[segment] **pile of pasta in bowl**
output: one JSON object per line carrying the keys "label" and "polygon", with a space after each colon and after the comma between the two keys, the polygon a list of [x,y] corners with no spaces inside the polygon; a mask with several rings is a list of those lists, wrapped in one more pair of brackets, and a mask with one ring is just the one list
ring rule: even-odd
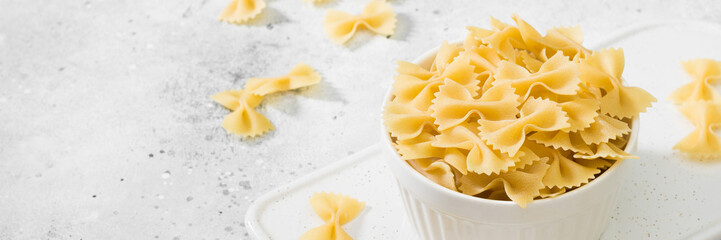
{"label": "pile of pasta in bowl", "polygon": [[621,49],[588,50],[582,46],[583,37],[579,27],[552,28],[544,36],[519,17],[514,16],[515,26],[491,19],[491,30],[468,26],[469,34],[462,43],[452,44],[444,43],[438,50],[430,67],[426,68],[409,62],[399,61],[390,101],[386,103],[383,114],[384,124],[399,155],[421,174],[448,189],[472,196],[497,200],[511,200],[522,208],[535,199],[551,198],[580,187],[596,178],[616,162],[636,157],[624,151],[632,129],[632,119],[647,110],[656,99],[643,89],[623,85],[624,55]]}

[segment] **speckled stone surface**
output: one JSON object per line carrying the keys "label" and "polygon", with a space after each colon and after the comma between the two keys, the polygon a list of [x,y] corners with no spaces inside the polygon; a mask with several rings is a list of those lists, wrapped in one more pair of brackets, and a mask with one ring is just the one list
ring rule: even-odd
{"label": "speckled stone surface", "polygon": [[[392,81],[395,60],[412,60],[416,55],[445,41],[464,37],[466,25],[488,26],[489,15],[509,22],[511,13],[517,13],[541,30],[554,26],[580,24],[588,39],[600,38],[617,28],[648,19],[694,19],[721,23],[721,4],[717,1],[470,1],[390,0],[399,17],[397,33],[389,38],[361,33],[345,47],[330,42],[321,31],[324,10],[334,8],[359,13],[366,1],[331,0],[327,5],[313,6],[298,0],[267,0],[268,7],[256,21],[240,26],[221,23],[215,19],[229,0],[134,1],[50,1],[0,0],[0,239],[249,239],[242,219],[253,200],[270,189],[286,183],[377,142],[381,96]],[[227,134],[219,125],[228,111],[213,103],[208,96],[222,90],[241,87],[247,78],[283,75],[300,60],[309,64],[323,76],[323,82],[314,87],[268,96],[258,109],[275,124],[276,130],[259,138],[245,139]]]}

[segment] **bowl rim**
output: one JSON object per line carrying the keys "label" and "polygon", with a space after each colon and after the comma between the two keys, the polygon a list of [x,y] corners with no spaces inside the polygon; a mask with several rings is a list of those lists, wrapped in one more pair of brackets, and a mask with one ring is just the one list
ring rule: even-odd
{"label": "bowl rim", "polygon": [[[381,120],[380,122],[384,148],[393,152],[394,157],[388,161],[400,161],[403,163],[401,168],[411,172],[409,175],[417,182],[430,187],[434,191],[449,197],[464,201],[468,201],[474,204],[494,205],[502,207],[515,207],[519,206],[515,202],[506,200],[495,200],[472,196],[448,189],[432,181],[424,176],[416,170],[405,160],[403,160],[397,150],[393,147],[391,137],[385,126],[383,117],[383,111],[393,95],[393,85],[391,84],[384,96],[381,111]],[[597,177],[585,184],[569,192],[564,193],[552,198],[534,200],[526,206],[526,209],[531,208],[539,208],[570,199],[579,197],[584,193],[592,190],[593,187],[598,185],[617,174],[617,169],[627,161],[619,160]],[[624,148],[626,152],[633,151],[636,147],[639,129],[639,116],[637,115],[632,118],[631,126],[631,131],[628,142]],[[425,52],[411,62],[420,66],[423,62],[432,61],[441,46],[437,46]],[[464,39],[447,42],[450,44],[458,45],[462,44]]]}

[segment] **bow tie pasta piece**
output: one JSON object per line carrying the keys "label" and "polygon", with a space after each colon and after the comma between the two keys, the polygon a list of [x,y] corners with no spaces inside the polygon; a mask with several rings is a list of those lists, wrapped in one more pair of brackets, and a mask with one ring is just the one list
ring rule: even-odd
{"label": "bow tie pasta piece", "polygon": [[[529,159],[530,155],[524,155],[525,152],[518,153],[518,156],[513,156],[494,150],[483,141],[478,135],[478,124],[468,124],[468,126],[464,125],[460,125],[452,128],[446,131],[442,131],[440,135],[437,135],[435,140],[431,145],[439,148],[451,148],[462,149],[468,152],[467,157],[460,162],[454,162],[452,165],[461,172],[465,174],[469,171],[481,174],[489,175],[494,173],[496,174],[508,171],[509,168],[514,167],[520,162],[524,164],[538,159]],[[524,156],[527,158],[522,158]]]}
{"label": "bow tie pasta piece", "polygon": [[693,60],[681,62],[684,69],[692,78],[692,82],[685,85],[676,90],[670,95],[670,99],[676,104],[680,104],[686,101],[712,101],[716,103],[721,103],[721,96],[711,85],[721,79],[721,62],[716,61],[709,59],[697,59]]}
{"label": "bow tie pasta piece", "polygon": [[444,160],[422,159],[417,159],[415,160],[409,160],[408,163],[415,169],[427,178],[436,183],[446,188],[456,191],[456,186],[455,177],[451,168],[448,163],[444,162]]}
{"label": "bow tie pasta piece", "polygon": [[412,101],[426,89],[431,82],[431,78],[434,74],[427,70],[415,64],[402,61],[397,61],[398,67],[396,70],[398,75],[394,76],[394,81],[392,91],[394,98],[393,100],[403,103],[408,103]]}
{"label": "bow tie pasta piece", "polygon": [[395,81],[393,93],[397,93],[396,98],[401,102],[409,102],[414,107],[423,111],[428,110],[435,96],[434,95],[444,83],[445,80],[451,80],[462,85],[469,90],[473,97],[477,96],[480,88],[479,85],[478,75],[473,70],[474,67],[467,62],[461,61],[455,61],[445,67],[442,73],[437,72],[431,78],[426,80],[408,75],[396,75]]}
{"label": "bow tie pasta piece", "polygon": [[498,55],[494,49],[484,46],[480,46],[467,49],[460,54],[467,58],[470,64],[474,67],[474,71],[477,73],[489,72],[495,74],[497,69],[500,64],[502,60]]}
{"label": "bow tie pasta piece", "polygon": [[525,48],[538,56],[546,56],[546,51],[562,51],[565,55],[570,57],[574,62],[586,57],[590,52],[589,50],[582,46],[583,38],[583,34],[579,26],[571,27],[553,28],[547,32],[546,36],[542,36],[538,31],[529,24],[523,20],[518,15],[514,15],[513,18],[517,26],[527,48]]}
{"label": "bow tie pasta piece", "polygon": [[608,92],[603,98],[602,96],[600,104],[601,113],[620,118],[631,118],[638,115],[640,113],[651,107],[652,103],[658,100],[642,88],[636,87],[632,87],[620,86]]}
{"label": "bow tie pasta piece", "polygon": [[383,112],[383,118],[385,126],[389,129],[392,129],[391,136],[398,138],[400,140],[405,140],[417,137],[419,135],[427,128],[436,129],[436,127],[433,123],[434,121],[429,112],[419,110],[407,104],[400,103],[395,101],[392,101],[387,104]]}
{"label": "bow tie pasta piece", "polygon": [[592,154],[578,153],[574,154],[573,158],[590,159],[595,159],[600,158],[612,160],[639,159],[638,157],[627,153],[615,145],[607,142],[603,142],[596,145],[592,145],[590,146],[592,150]]}
{"label": "bow tie pasta piece", "polygon": [[534,163],[524,168],[512,172],[502,173],[496,176],[491,176],[480,174],[469,173],[468,175],[461,176],[459,190],[463,193],[469,195],[477,195],[489,190],[494,190],[502,187],[509,198],[524,209],[527,204],[532,202],[534,198],[540,196],[540,190],[545,188],[542,179],[550,166],[543,161],[537,161]]}
{"label": "bow tie pasta piece", "polygon": [[539,189],[540,195],[539,195],[542,199],[545,198],[554,198],[566,192],[566,188],[551,188],[547,187],[540,190]]}
{"label": "bow tie pasta piece", "polygon": [[287,74],[281,77],[267,78],[252,78],[247,81],[245,85],[246,91],[250,91],[254,94],[264,96],[268,94],[295,89],[312,85],[319,83],[322,77],[308,65],[303,63],[299,63]]}
{"label": "bow tie pasta piece", "polygon": [[598,168],[585,166],[577,163],[560,152],[554,149],[549,149],[542,145],[529,143],[527,146],[535,152],[538,156],[548,158],[547,164],[549,164],[548,170],[543,178],[543,182],[546,187],[567,188],[577,187],[587,183],[595,177],[595,175],[601,172]]}
{"label": "bow tie pasta piece", "polygon": [[586,144],[597,144],[603,142],[607,142],[611,140],[615,139],[631,132],[631,130],[627,123],[609,116],[605,115],[598,115],[595,122],[592,123],[589,128],[587,128],[581,131],[580,132],[581,137]]}
{"label": "bow tie pasta piece", "polygon": [[221,13],[219,17],[219,21],[224,21],[230,23],[239,24],[244,23],[252,19],[258,15],[264,9],[266,5],[264,0],[233,0]]}
{"label": "bow tie pasta piece", "polygon": [[225,117],[222,124],[223,128],[230,133],[240,134],[245,137],[255,137],[274,129],[270,121],[254,109],[262,100],[264,96],[268,94],[307,86],[315,84],[320,81],[320,75],[306,64],[301,63],[292,69],[290,73],[282,77],[272,78],[252,78],[247,81],[243,90],[225,91],[211,96],[211,99],[229,109],[233,112]]}
{"label": "bow tie pasta piece", "polygon": [[562,51],[565,55],[569,56],[575,62],[586,57],[591,51],[582,46],[583,39],[583,35],[580,26],[574,26],[572,27],[567,27],[553,28],[547,32],[547,34],[544,39],[550,48],[554,50],[558,50]]}
{"label": "bow tie pasta piece", "polygon": [[355,16],[351,14],[335,10],[328,10],[327,14],[324,21],[324,28],[327,35],[336,43],[342,44],[349,40],[360,26],[364,27],[378,34],[388,36],[392,35],[396,26],[396,16],[389,3],[383,0],[371,0],[360,15]]}
{"label": "bow tie pasta piece", "polygon": [[446,41],[444,41],[436,54],[436,55],[430,69],[433,72],[443,73],[446,66],[453,62],[456,57],[459,56],[463,49],[455,45],[451,45]]}
{"label": "bow tie pasta piece", "polygon": [[575,95],[580,88],[579,85],[581,82],[578,77],[578,73],[577,66],[565,56],[559,52],[541,66],[538,72],[531,74],[528,70],[521,66],[508,62],[502,62],[495,77],[494,85],[508,82],[516,89],[516,93],[526,99],[532,95],[534,89],[551,92],[558,95]]}
{"label": "bow tie pasta piece", "polygon": [[432,144],[436,139],[436,135],[427,132],[423,132],[418,136],[414,138],[405,140],[398,140],[396,146],[400,155],[402,159],[407,160],[427,158],[440,158],[445,159],[449,155],[456,155],[458,152],[449,152],[448,149],[433,146]]}
{"label": "bow tie pasta piece", "polygon": [[574,159],[575,162],[584,166],[591,168],[602,169],[606,169],[613,165],[613,160],[608,160],[598,158],[600,159]]}
{"label": "bow tie pasta piece", "polygon": [[714,158],[721,157],[721,138],[712,131],[721,124],[721,104],[715,103],[708,101],[701,102],[688,102],[683,104],[679,109],[694,125],[696,129],[685,137],[674,146],[674,148],[697,157],[706,158]]}
{"label": "bow tie pasta piece", "polygon": [[590,98],[584,98],[578,97],[570,101],[559,103],[559,106],[568,114],[570,127],[561,130],[568,132],[573,132],[577,131],[591,127],[595,120],[599,115],[597,111],[600,107],[600,104],[598,100]]}
{"label": "bow tie pasta piece", "polygon": [[579,65],[580,75],[581,80],[591,86],[597,87],[606,91],[606,95],[601,98],[601,113],[620,118],[631,118],[641,112],[645,112],[647,108],[651,107],[651,103],[657,101],[654,97],[644,90],[637,87],[628,87],[622,85],[621,78],[624,68],[624,58],[623,51],[619,49],[605,49],[607,50],[595,51],[589,57],[582,60]]}
{"label": "bow tie pasta piece", "polygon": [[273,126],[268,119],[253,109],[262,101],[263,97],[249,93],[243,90],[235,90],[233,91],[224,91],[210,97],[218,103],[229,109],[233,112],[226,116],[222,123],[223,128],[230,133],[239,134],[245,137],[255,137],[273,129]]}
{"label": "bow tie pasta piece", "polygon": [[495,31],[472,27],[468,27],[468,30],[474,35],[475,39],[480,40],[482,43],[495,50],[497,54],[501,56],[505,60],[510,61],[515,63],[517,55],[514,46],[523,45],[523,41],[517,28],[510,26],[508,26],[499,31]]}
{"label": "bow tie pasta piece", "polygon": [[311,229],[300,237],[301,240],[352,240],[352,238],[343,230],[341,226],[349,222],[359,215],[366,204],[350,197],[332,193],[322,193],[315,193],[309,200],[310,204],[314,211],[325,223],[318,227]]}
{"label": "bow tie pasta piece", "polygon": [[569,127],[567,114],[553,101],[534,98],[529,98],[520,110],[520,118],[509,120],[493,121],[482,119],[478,120],[481,126],[479,127],[481,137],[495,149],[499,149],[502,153],[507,153],[512,156],[516,154],[523,144],[528,133],[535,131],[554,131]]}
{"label": "bow tie pasta piece", "polygon": [[537,132],[530,135],[528,139],[552,148],[575,152],[577,153],[592,154],[592,150],[590,148],[582,139],[579,133],[575,132],[553,131],[547,131],[543,132]]}
{"label": "bow tie pasta piece", "polygon": [[314,4],[324,3],[330,1],[328,0],[303,0],[303,2],[310,2]]}
{"label": "bow tie pasta piece", "polygon": [[474,115],[476,115],[483,119],[494,120],[514,119],[518,112],[517,107],[521,104],[518,100],[518,96],[514,94],[514,89],[508,84],[498,85],[491,88],[478,99],[474,99],[472,93],[465,87],[447,78],[444,84],[435,95],[432,106],[430,108],[432,117],[435,118],[435,124],[439,125],[438,130],[444,130],[462,123]]}

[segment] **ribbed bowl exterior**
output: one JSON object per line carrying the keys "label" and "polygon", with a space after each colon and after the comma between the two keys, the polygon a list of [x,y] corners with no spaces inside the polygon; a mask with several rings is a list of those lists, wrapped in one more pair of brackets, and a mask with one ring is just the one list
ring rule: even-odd
{"label": "ribbed bowl exterior", "polygon": [[565,218],[552,220],[546,222],[527,224],[496,224],[485,222],[479,222],[451,215],[435,208],[423,202],[401,186],[399,187],[407,214],[419,238],[425,240],[461,240],[470,239],[511,240],[515,239],[522,240],[570,240],[599,239],[609,222],[611,213],[615,205],[619,190],[609,192],[597,204],[588,206],[586,211],[575,213]]}

